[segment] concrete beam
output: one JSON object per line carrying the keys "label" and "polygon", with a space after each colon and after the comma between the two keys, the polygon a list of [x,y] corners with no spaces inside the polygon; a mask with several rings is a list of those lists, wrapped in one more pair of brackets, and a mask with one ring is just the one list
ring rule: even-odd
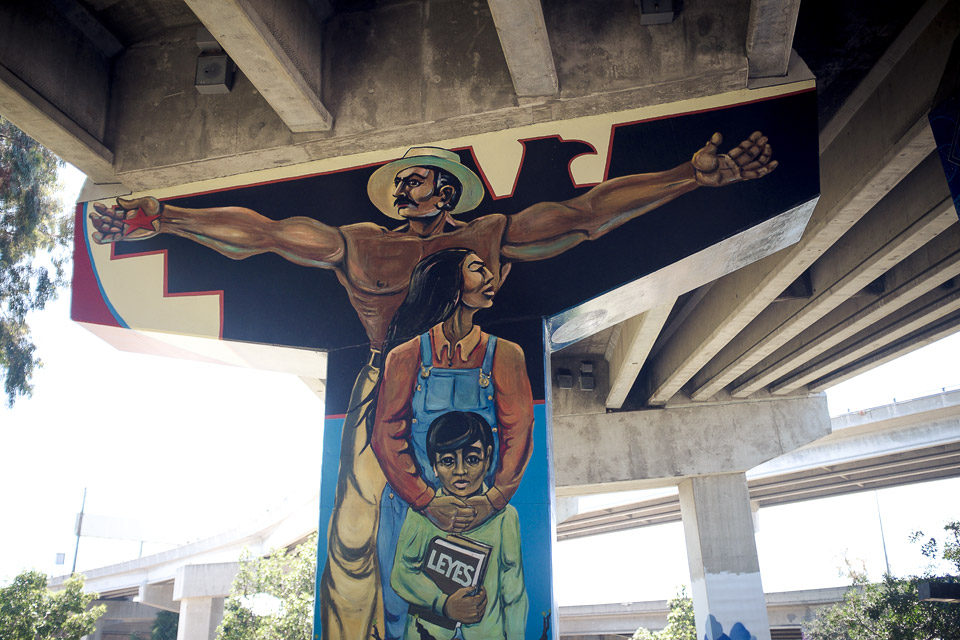
{"label": "concrete beam", "polygon": [[224,597],[228,595],[239,566],[237,562],[224,562],[220,563],[196,564],[182,566],[177,569],[174,584],[172,600],[177,601],[190,598]]}
{"label": "concrete beam", "polygon": [[[819,392],[871,369],[960,331],[960,292],[955,292],[928,304],[931,294],[921,297],[917,302],[924,306],[894,324],[868,338],[842,349],[828,358],[817,362],[814,366],[797,374],[802,375],[814,373],[820,376],[808,385],[808,391]],[[783,382],[787,384],[793,381],[789,378]],[[884,344],[889,346],[878,351]]]}
{"label": "concrete beam", "polygon": [[[675,484],[684,477],[749,469],[830,433],[825,396],[799,398],[639,411],[582,415],[554,416],[553,431],[556,489],[558,496],[605,492]],[[582,447],[585,441],[592,442],[589,448]]]}
{"label": "concrete beam", "polygon": [[733,397],[747,397],[775,380],[780,374],[769,371],[748,371],[758,363],[885,273],[904,258],[958,221],[937,154],[931,154],[922,163],[875,206],[848,233],[813,264],[811,272],[814,294],[811,299],[777,303],[766,309],[725,347],[692,381],[694,399],[702,400],[710,397],[734,381]]}
{"label": "concrete beam", "polygon": [[[111,57],[108,52],[116,53],[118,43],[84,8],[70,0],[59,0],[55,8],[43,3],[16,0],[0,4],[0,113],[39,142],[99,183],[119,183],[113,169],[113,153],[104,145],[111,76]],[[104,42],[90,46],[93,37],[102,37]]]}
{"label": "concrete beam", "polygon": [[854,363],[873,352],[897,343],[911,334],[922,330],[928,325],[940,325],[945,318],[953,316],[955,311],[960,309],[960,290],[952,286],[949,291],[945,292],[939,288],[921,296],[916,300],[884,318],[882,322],[844,342],[824,357],[818,359],[802,370],[780,381],[776,386],[777,390],[786,385],[794,386],[799,379],[815,380],[818,387],[819,379],[831,372]]}
{"label": "concrete beam", "polygon": [[522,97],[555,96],[559,93],[559,85],[540,0],[487,0],[495,24],[517,96]]}
{"label": "concrete beam", "polygon": [[328,131],[332,126],[332,118],[320,100],[321,37],[322,29],[307,3],[299,0],[274,4],[265,0],[184,0],[292,132]]}
{"label": "concrete beam", "polygon": [[751,78],[782,76],[786,75],[790,60],[792,45],[801,0],[752,0],[750,10],[746,47]]}
{"label": "concrete beam", "polygon": [[662,406],[825,251],[934,149],[934,141],[926,117],[960,24],[954,12],[948,8],[923,31],[887,76],[887,81],[862,102],[854,118],[849,120],[838,143],[830,145],[821,156],[821,198],[802,239],[795,245],[718,281],[673,339],[649,365],[648,403]]}
{"label": "concrete beam", "polygon": [[822,154],[874,93],[887,82],[887,77],[930,28],[933,23],[942,19],[941,14],[951,0],[926,0],[883,55],[851,94],[833,117],[823,128],[820,134],[820,150]]}
{"label": "concrete beam", "polygon": [[[831,418],[832,433],[809,444],[751,469],[746,472],[752,507],[763,507],[946,477],[956,477],[960,468],[960,390],[957,390]],[[557,525],[558,541],[625,530],[681,520],[678,495],[666,490],[638,502],[580,513]]]}
{"label": "concrete beam", "polygon": [[77,167],[97,183],[120,183],[113,169],[113,153],[100,142],[74,122],[52,104],[10,72],[6,67],[0,66],[0,113],[23,131],[61,158]]}
{"label": "concrete beam", "polygon": [[59,13],[79,31],[87,36],[89,43],[99,50],[103,56],[109,59],[119,54],[124,48],[122,44],[106,26],[78,0],[49,0]]}
{"label": "concrete beam", "polygon": [[[885,293],[873,300],[858,297],[847,301],[821,321],[795,338],[774,356],[780,359],[770,362],[768,371],[780,376],[784,376],[844,341],[878,323],[884,318],[927,293],[960,275],[960,225],[956,224],[920,251],[914,253],[884,276]],[[777,382],[769,389],[776,394],[793,393],[814,379],[800,374],[787,382]]]}
{"label": "concrete beam", "polygon": [[676,301],[655,307],[644,313],[629,319],[618,325],[619,331],[614,334],[618,338],[614,341],[612,337],[605,356],[609,364],[610,378],[610,388],[604,405],[608,408],[617,409],[621,408],[666,321]]}
{"label": "concrete beam", "polygon": [[[113,64],[114,82],[111,92],[111,144],[118,173],[129,187],[141,192],[206,179],[348,155],[453,139],[482,133],[626,110],[742,90],[747,80],[747,62],[743,52],[749,4],[726,0],[719,9],[715,3],[691,3],[671,26],[637,30],[636,8],[630,3],[607,3],[601,22],[592,3],[574,2],[544,3],[544,14],[562,93],[554,100],[518,99],[488,3],[459,0],[447,2],[377,3],[372,10],[337,12],[323,26],[323,103],[336,121],[332,132],[292,133],[250,79],[241,72],[230,94],[200,96],[192,86],[197,56],[195,27],[185,26],[152,36],[125,51]],[[170,127],[176,127],[179,136],[169,136]],[[319,71],[321,64],[302,65]],[[719,10],[726,19],[714,19]],[[584,26],[592,28],[585,39]]]}
{"label": "concrete beam", "polygon": [[142,584],[139,588],[139,592],[137,598],[137,602],[157,608],[173,612],[179,612],[180,607],[178,603],[174,602],[173,597],[174,582],[166,582],[158,584]]}

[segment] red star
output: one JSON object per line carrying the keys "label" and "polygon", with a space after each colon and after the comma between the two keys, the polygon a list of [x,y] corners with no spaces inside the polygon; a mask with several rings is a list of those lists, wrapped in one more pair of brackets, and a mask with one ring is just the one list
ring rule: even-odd
{"label": "red star", "polygon": [[154,232],[153,221],[159,218],[160,214],[150,216],[146,214],[142,208],[138,208],[134,217],[125,220],[124,236],[129,235],[136,229],[143,229]]}

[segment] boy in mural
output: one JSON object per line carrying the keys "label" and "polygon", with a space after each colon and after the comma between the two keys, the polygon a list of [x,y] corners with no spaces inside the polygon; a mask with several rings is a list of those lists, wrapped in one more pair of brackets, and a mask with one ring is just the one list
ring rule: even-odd
{"label": "boy in mural", "polygon": [[[433,540],[445,537],[445,532],[420,513],[411,510],[401,529],[391,581],[396,592],[410,604],[405,638],[417,638],[416,619],[418,614],[432,614],[460,623],[458,637],[468,640],[523,640],[528,608],[521,554],[519,519],[515,509],[508,505],[484,523],[468,531],[462,536],[489,549],[483,580],[478,586],[464,586],[448,594],[427,573],[427,566],[438,567],[441,573],[452,565],[428,554]],[[427,436],[426,448],[434,472],[440,483],[438,493],[465,499],[485,493],[484,480],[491,466],[494,440],[491,427],[482,416],[471,412],[448,412],[432,421]],[[452,635],[449,630],[422,617],[421,624],[434,638],[446,638]]]}
{"label": "boy in mural", "polygon": [[[358,375],[343,426],[341,456],[335,504],[328,532],[327,559],[321,581],[321,623],[324,639],[366,640],[373,623],[381,619],[375,546],[380,496],[386,481],[368,444],[369,395],[379,379],[382,362],[381,348],[389,322],[405,296],[413,268],[422,258],[451,247],[470,247],[494,273],[496,291],[514,262],[549,259],[587,240],[598,238],[628,221],[701,186],[718,187],[762,177],[777,168],[767,138],[756,132],[724,155],[717,151],[722,138],[718,132],[687,162],[666,171],[613,178],[566,202],[541,202],[511,215],[489,214],[464,224],[452,217],[478,207],[484,195],[483,183],[451,150],[418,146],[375,171],[368,183],[368,197],[386,216],[406,222],[392,231],[371,222],[332,227],[312,218],[296,216],[276,221],[240,206],[193,209],[165,205],[152,197],[119,200],[110,209],[96,202],[91,217],[94,241],[100,244],[148,238],[162,232],[189,238],[236,260],[271,251],[299,265],[332,270],[345,288],[370,341],[370,358]],[[471,520],[477,512],[451,503],[442,505],[445,520]]]}

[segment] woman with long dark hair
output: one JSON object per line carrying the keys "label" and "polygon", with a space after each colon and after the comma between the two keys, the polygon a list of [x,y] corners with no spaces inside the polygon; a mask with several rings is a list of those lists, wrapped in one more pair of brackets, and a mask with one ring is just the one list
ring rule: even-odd
{"label": "woman with long dark hair", "polygon": [[[387,638],[402,638],[408,605],[391,588],[389,582],[399,532],[409,507],[417,510],[445,531],[461,532],[473,529],[504,508],[517,489],[532,450],[533,402],[522,350],[515,343],[486,334],[472,320],[478,310],[492,306],[497,287],[492,272],[477,254],[467,249],[448,249],[429,256],[415,267],[407,296],[393,318],[384,347],[386,359],[377,399],[376,417],[370,441],[388,482],[382,495],[377,541]],[[488,421],[495,435],[493,459],[483,493],[466,499],[437,494],[438,482],[426,452],[426,433],[434,418],[453,410],[475,412]]]}

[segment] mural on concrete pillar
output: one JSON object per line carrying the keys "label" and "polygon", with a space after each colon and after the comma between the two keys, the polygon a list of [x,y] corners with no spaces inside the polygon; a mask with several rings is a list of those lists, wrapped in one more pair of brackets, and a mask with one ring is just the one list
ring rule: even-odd
{"label": "mural on concrete pillar", "polygon": [[[171,193],[139,195],[82,207],[76,257],[74,320],[137,330],[151,340],[164,341],[163,332],[326,351],[328,358],[315,625],[317,638],[506,638],[513,640],[556,637],[556,606],[552,597],[553,485],[546,424],[544,352],[577,338],[587,325],[576,305],[648,278],[694,257],[668,287],[649,285],[634,314],[718,277],[743,260],[755,260],[794,241],[806,222],[791,213],[818,194],[815,93],[793,89],[724,97],[675,117],[639,110],[352,157],[248,179],[232,185],[192,185]],[[749,250],[738,248],[745,233],[786,216],[793,221]],[[566,313],[567,331],[544,336],[544,318]]]}

